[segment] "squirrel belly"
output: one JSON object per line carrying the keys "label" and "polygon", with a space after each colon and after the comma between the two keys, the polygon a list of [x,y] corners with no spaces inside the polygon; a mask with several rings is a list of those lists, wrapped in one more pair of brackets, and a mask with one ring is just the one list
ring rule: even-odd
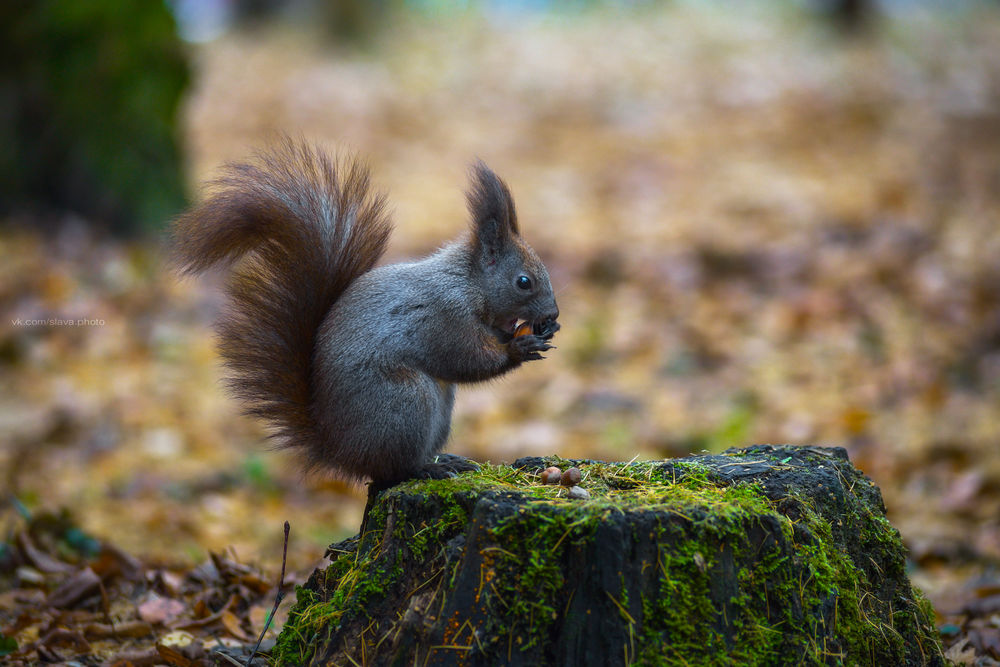
{"label": "squirrel belly", "polygon": [[[217,324],[221,353],[229,371],[228,384],[250,413],[267,421],[279,445],[300,449],[308,466],[327,468],[342,476],[389,484],[416,476],[441,477],[473,466],[450,459],[448,464],[432,463],[448,439],[456,384],[496,378],[549,349],[559,313],[547,272],[539,257],[521,238],[512,198],[506,185],[482,163],[475,164],[467,200],[471,220],[469,233],[422,260],[373,268],[383,253],[391,230],[383,196],[371,193],[367,170],[355,159],[336,161],[317,149],[287,140],[250,163],[230,165],[211,196],[173,223],[174,254],[183,271],[194,274],[217,264],[233,266],[228,309]],[[533,334],[517,327],[518,322],[530,322]]]}

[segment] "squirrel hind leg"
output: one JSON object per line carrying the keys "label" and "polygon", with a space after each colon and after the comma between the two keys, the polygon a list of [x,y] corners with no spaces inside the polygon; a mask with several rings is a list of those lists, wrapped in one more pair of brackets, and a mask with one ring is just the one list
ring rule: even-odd
{"label": "squirrel hind leg", "polygon": [[455,384],[438,382],[439,395],[437,415],[431,428],[431,436],[427,453],[428,460],[414,473],[414,478],[429,479],[442,479],[455,476],[460,473],[478,470],[480,466],[470,459],[459,455],[441,453],[450,434],[451,416],[455,394]]}
{"label": "squirrel hind leg", "polygon": [[411,470],[407,474],[390,478],[373,478],[370,484],[370,490],[374,489],[376,493],[386,490],[396,485],[412,479],[446,479],[454,477],[461,473],[479,470],[479,464],[472,460],[463,456],[450,454],[437,454],[431,459]]}
{"label": "squirrel hind leg", "polygon": [[[445,479],[453,477],[460,473],[479,470],[479,464],[472,460],[459,455],[447,454],[436,454],[434,458],[415,470],[409,479]],[[372,479],[368,488],[368,496],[359,533],[363,536],[369,526],[369,515],[380,495],[385,491],[408,479]]]}
{"label": "squirrel hind leg", "polygon": [[[470,459],[459,455],[447,454],[437,454],[433,460],[427,462],[415,470],[409,479],[444,479],[451,478],[462,472],[474,471],[479,469],[479,465]],[[363,536],[368,529],[370,513],[377,502],[380,495],[389,489],[407,480],[408,479],[374,479],[369,483],[367,501],[359,532]]]}
{"label": "squirrel hind leg", "polygon": [[479,464],[472,460],[463,456],[451,454],[438,454],[431,460],[424,464],[419,470],[417,477],[421,478],[440,479],[454,476],[460,473],[480,470]]}

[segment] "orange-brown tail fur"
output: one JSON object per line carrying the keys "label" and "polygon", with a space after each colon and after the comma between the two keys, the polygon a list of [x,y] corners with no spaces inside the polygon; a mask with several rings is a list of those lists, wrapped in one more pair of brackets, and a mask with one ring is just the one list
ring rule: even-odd
{"label": "orange-brown tail fur", "polygon": [[205,201],[177,219],[173,227],[173,252],[176,260],[184,273],[198,273],[216,265],[234,266],[227,290],[231,302],[217,324],[221,353],[229,371],[228,384],[235,395],[244,401],[247,413],[264,418],[280,446],[303,446],[314,452],[318,435],[312,413],[312,362],[317,331],[330,308],[354,279],[373,268],[385,250],[391,229],[384,196],[371,191],[368,169],[356,159],[333,160],[319,149],[285,139],[276,148],[258,155],[254,162],[230,164]]}

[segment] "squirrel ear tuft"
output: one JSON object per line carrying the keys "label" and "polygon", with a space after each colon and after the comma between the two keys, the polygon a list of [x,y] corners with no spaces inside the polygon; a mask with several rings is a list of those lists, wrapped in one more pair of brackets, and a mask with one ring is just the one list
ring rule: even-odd
{"label": "squirrel ear tuft", "polygon": [[519,235],[519,231],[513,199],[507,186],[495,173],[480,160],[473,165],[471,171],[470,186],[466,196],[471,220],[474,242],[479,248],[498,253],[513,236]]}

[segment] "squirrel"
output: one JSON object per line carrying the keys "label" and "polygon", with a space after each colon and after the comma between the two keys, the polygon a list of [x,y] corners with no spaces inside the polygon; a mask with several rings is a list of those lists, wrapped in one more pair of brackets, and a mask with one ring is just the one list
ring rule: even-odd
{"label": "squirrel", "polygon": [[250,413],[266,421],[278,446],[300,449],[307,468],[325,468],[347,479],[366,480],[383,489],[410,478],[443,478],[478,467],[466,458],[439,454],[449,436],[456,385],[496,378],[551,349],[559,312],[546,268],[534,250],[522,239],[509,187],[481,161],[474,164],[466,197],[471,223],[469,232],[420,261],[375,266],[385,251],[392,228],[384,194],[373,192],[368,169],[356,156],[331,157],[316,146],[285,139],[246,163],[229,164],[207,199],[173,221],[173,256],[183,274],[197,274],[217,265],[231,269],[227,306],[216,326],[229,387]]}

